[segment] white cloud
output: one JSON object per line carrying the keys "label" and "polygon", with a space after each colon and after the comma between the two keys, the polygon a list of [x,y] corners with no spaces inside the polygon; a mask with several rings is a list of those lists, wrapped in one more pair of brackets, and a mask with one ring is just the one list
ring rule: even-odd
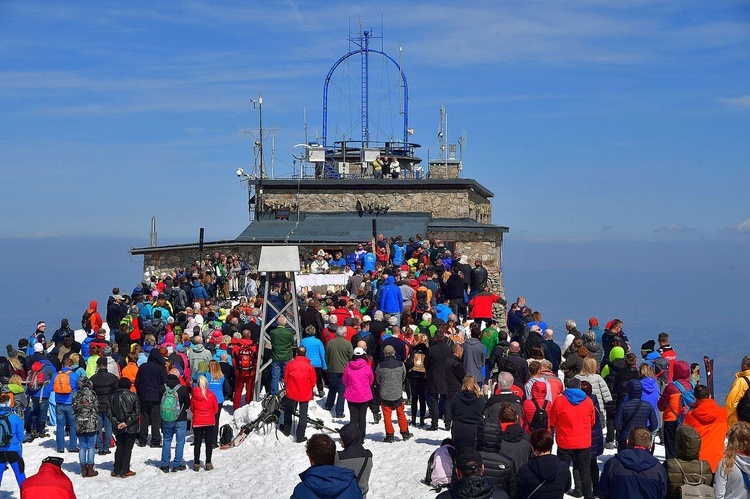
{"label": "white cloud", "polygon": [[654,231],[656,233],[688,233],[698,230],[681,224],[674,223],[669,225],[657,227]]}
{"label": "white cloud", "polygon": [[748,95],[744,95],[731,98],[724,98],[719,100],[724,104],[729,107],[744,109],[750,109],[750,94],[746,94]]}
{"label": "white cloud", "polygon": [[750,218],[744,221],[737,224],[728,226],[725,230],[727,232],[739,233],[746,234],[750,234]]}

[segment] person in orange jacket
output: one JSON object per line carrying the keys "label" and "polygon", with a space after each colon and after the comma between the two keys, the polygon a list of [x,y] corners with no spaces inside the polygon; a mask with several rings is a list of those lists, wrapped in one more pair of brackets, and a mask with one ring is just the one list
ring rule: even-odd
{"label": "person in orange jacket", "polygon": [[63,499],[76,499],[76,495],[70,478],[65,474],[61,468],[63,462],[63,458],[50,456],[44,459],[37,474],[29,477],[22,484],[20,490],[20,495],[21,499],[46,499],[52,497]]}
{"label": "person in orange jacket", "polygon": [[718,465],[724,454],[725,447],[724,442],[728,429],[726,409],[720,406],[711,398],[708,387],[703,385],[697,385],[694,390],[696,401],[695,408],[686,415],[683,424],[693,427],[701,438],[701,444],[699,458],[709,462],[712,472],[716,472]]}

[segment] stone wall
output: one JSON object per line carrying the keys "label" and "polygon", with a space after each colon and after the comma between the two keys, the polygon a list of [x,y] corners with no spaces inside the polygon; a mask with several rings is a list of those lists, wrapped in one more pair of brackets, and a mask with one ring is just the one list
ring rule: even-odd
{"label": "stone wall", "polygon": [[334,212],[354,212],[357,208],[357,200],[364,205],[387,207],[390,212],[429,212],[435,218],[470,218],[482,223],[491,223],[491,204],[489,200],[471,190],[439,189],[428,191],[410,191],[376,192],[329,190],[321,189],[312,192],[308,190],[299,193],[281,192],[266,187],[262,201],[265,209],[286,208],[293,212],[298,209],[303,212],[329,213]]}
{"label": "stone wall", "polygon": [[501,256],[500,250],[502,242],[502,233],[500,232],[494,234],[488,233],[478,233],[459,231],[428,231],[427,238],[436,238],[445,241],[455,242],[455,250],[462,255],[467,255],[469,263],[473,263],[477,258],[482,260],[487,268],[500,268],[501,264],[500,260]]}
{"label": "stone wall", "polygon": [[[152,275],[161,275],[177,268],[187,268],[198,259],[198,248],[191,248],[189,249],[178,249],[162,251],[144,254],[144,276],[149,277]],[[204,247],[204,255],[208,253],[212,254],[215,251],[225,254],[238,254],[247,263],[249,267],[257,267],[260,251],[260,246],[241,246],[229,244],[225,246],[213,245],[209,247]]]}

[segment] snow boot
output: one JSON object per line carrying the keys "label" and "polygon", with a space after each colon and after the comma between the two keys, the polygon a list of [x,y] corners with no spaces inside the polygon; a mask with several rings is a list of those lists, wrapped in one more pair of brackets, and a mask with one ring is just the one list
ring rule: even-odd
{"label": "snow boot", "polygon": [[88,477],[93,477],[98,476],[99,473],[94,469],[94,464],[89,464],[87,465],[88,471]]}

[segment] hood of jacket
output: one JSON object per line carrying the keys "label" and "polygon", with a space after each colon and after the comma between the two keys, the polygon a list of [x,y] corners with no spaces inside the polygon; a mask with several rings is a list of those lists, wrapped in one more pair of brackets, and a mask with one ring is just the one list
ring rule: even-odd
{"label": "hood of jacket", "polygon": [[707,398],[709,399],[698,400],[694,409],[690,412],[691,416],[697,420],[701,425],[708,425],[720,422],[727,422],[727,413],[725,408],[718,405],[714,399]]}
{"label": "hood of jacket", "polygon": [[616,360],[620,359],[624,359],[625,355],[624,349],[621,347],[617,346],[612,348],[610,352],[609,359],[610,362],[614,362]]}
{"label": "hood of jacket", "polygon": [[203,344],[202,343],[198,343],[192,347],[193,352],[198,353],[199,353],[203,352],[205,348]]}
{"label": "hood of jacket", "polygon": [[80,376],[78,380],[77,385],[79,390],[86,389],[93,389],[93,384],[89,377],[84,376]]}
{"label": "hood of jacket", "polygon": [[682,425],[677,429],[675,439],[676,450],[677,458],[688,461],[696,460],[698,459],[701,445],[701,440],[696,430],[690,426],[686,425]]}
{"label": "hood of jacket", "polygon": [[98,302],[94,300],[91,300],[89,305],[89,309],[95,312],[97,311],[98,306]]}
{"label": "hood of jacket", "polygon": [[632,379],[627,382],[626,390],[628,395],[631,400],[636,399],[641,399],[643,391],[643,389],[641,381],[636,379]]}
{"label": "hood of jacket", "polygon": [[299,475],[305,486],[315,493],[319,497],[341,497],[352,482],[356,480],[356,477],[351,469],[328,465],[312,466]]}
{"label": "hood of jacket", "polygon": [[658,394],[659,390],[658,384],[655,378],[651,377],[647,377],[649,378],[644,378],[640,380],[642,387],[642,395],[640,396],[646,395],[650,395],[656,393]]}
{"label": "hood of jacket", "polygon": [[457,395],[461,400],[463,402],[467,405],[469,405],[476,401],[478,397],[477,396],[474,392],[470,392],[462,391],[457,393]]}
{"label": "hood of jacket", "polygon": [[367,363],[364,358],[357,358],[349,362],[348,367],[349,367],[353,370],[359,370],[369,365]]}
{"label": "hood of jacket", "polygon": [[661,358],[661,356],[658,352],[654,351],[652,351],[643,356],[644,360],[652,361],[656,359]]}
{"label": "hood of jacket", "polygon": [[601,344],[594,340],[594,341],[585,342],[583,346],[585,346],[589,352],[590,354],[594,354],[602,350],[602,348]]}
{"label": "hood of jacket", "polygon": [[627,449],[616,454],[613,458],[620,461],[623,466],[627,469],[636,472],[642,472],[660,464],[648,451],[640,449]]}
{"label": "hood of jacket", "polygon": [[547,383],[543,382],[544,381],[540,381],[532,384],[531,393],[532,399],[539,401],[545,399],[547,394]]}
{"label": "hood of jacket", "polygon": [[174,389],[176,387],[180,385],[180,383],[179,378],[175,375],[168,375],[167,378],[166,382],[166,386],[170,389]]}
{"label": "hood of jacket", "polygon": [[674,380],[689,380],[691,372],[689,364],[685,361],[675,361],[674,368]]}
{"label": "hood of jacket", "polygon": [[345,448],[347,448],[359,441],[361,438],[358,427],[352,424],[345,424],[339,431],[339,435]]}
{"label": "hood of jacket", "polygon": [[148,357],[148,362],[155,362],[162,366],[166,365],[165,364],[165,361],[163,357],[158,349],[154,348],[155,349],[152,349]]}
{"label": "hood of jacket", "polygon": [[563,392],[563,394],[566,398],[571,404],[576,406],[582,403],[587,397],[585,393],[581,389],[567,388]]}
{"label": "hood of jacket", "polygon": [[525,432],[521,426],[521,425],[517,423],[513,423],[508,426],[502,433],[502,439],[508,442],[513,443],[521,441],[525,437]]}
{"label": "hood of jacket", "polygon": [[493,493],[494,487],[484,476],[467,476],[452,483],[450,487],[451,497],[462,499],[477,498],[491,498]]}
{"label": "hood of jacket", "polygon": [[384,283],[384,285],[395,285],[396,282],[394,277],[389,275],[385,280]]}
{"label": "hood of jacket", "polygon": [[750,474],[750,456],[746,456],[737,454],[735,458],[735,462],[742,472],[746,474]]}

